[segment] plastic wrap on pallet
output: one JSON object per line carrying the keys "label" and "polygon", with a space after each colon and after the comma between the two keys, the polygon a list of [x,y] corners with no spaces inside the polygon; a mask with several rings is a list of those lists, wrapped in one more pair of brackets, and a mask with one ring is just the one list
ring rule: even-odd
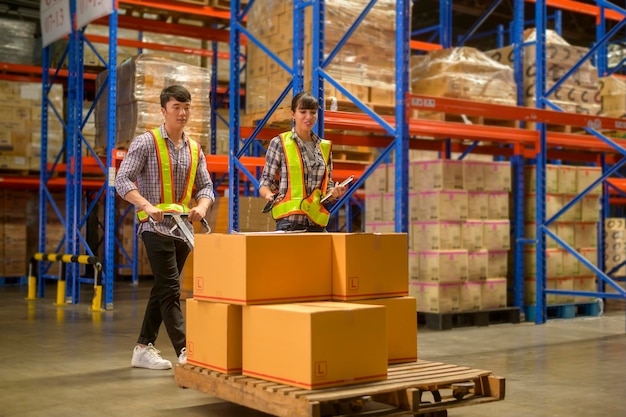
{"label": "plastic wrap on pallet", "polygon": [[440,96],[501,104],[516,105],[516,90],[513,69],[492,59],[484,53],[474,48],[468,47],[460,47],[434,51],[427,54],[413,57],[411,63],[411,88],[413,93],[435,96]]}
{"label": "plastic wrap on pallet", "polygon": [[[383,0],[377,2],[339,51],[325,70],[329,75],[362,101],[370,101],[370,89],[395,92],[395,14],[396,2],[391,0]],[[288,66],[292,67],[293,51],[293,3],[285,0],[268,0],[261,2],[255,2],[248,15],[247,27],[250,32],[265,45]],[[291,74],[286,71],[256,45],[248,45],[248,69],[246,85],[246,112],[251,113],[259,113],[267,111],[291,79]],[[370,2],[366,0],[327,0],[326,4],[324,53],[328,55],[336,46],[349,28]],[[305,13],[304,58],[304,81],[305,89],[311,89],[312,55],[312,8],[307,8]],[[328,82],[326,96],[336,96],[341,93],[328,87]],[[279,107],[290,107],[287,98]],[[357,90],[368,93],[355,94]]]}
{"label": "plastic wrap on pallet", "polygon": [[37,23],[29,21],[0,18],[0,62],[10,63],[24,65],[41,65],[41,42],[36,37]]}
{"label": "plastic wrap on pallet", "polygon": [[[183,63],[159,56],[142,54],[126,60],[117,67],[116,147],[126,149],[135,136],[160,125],[163,121],[160,109],[160,91],[168,85],[181,84],[191,92],[192,104],[190,116],[186,129],[187,133],[196,140],[206,149],[210,135],[210,91],[211,73],[209,69]],[[106,138],[108,97],[104,94],[96,105],[96,147],[101,148],[106,147]],[[107,80],[107,72],[103,71],[98,76],[96,82],[98,89]]]}

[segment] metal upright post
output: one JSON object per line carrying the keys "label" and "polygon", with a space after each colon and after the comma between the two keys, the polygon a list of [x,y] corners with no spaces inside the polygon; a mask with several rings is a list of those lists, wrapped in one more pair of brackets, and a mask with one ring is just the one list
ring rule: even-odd
{"label": "metal upright post", "polygon": [[[547,317],[545,288],[546,290],[545,234],[546,210],[545,206],[546,196],[546,183],[545,174],[547,158],[547,148],[546,127],[545,123],[537,123],[540,137],[536,156],[536,217],[537,221],[536,228],[536,314],[535,323],[540,324],[545,323]],[[536,91],[535,98],[537,107],[542,109],[546,106],[544,100],[546,71],[545,64],[545,53],[546,9],[545,0],[537,0],[535,9],[536,19]]]}
{"label": "metal upright post", "polygon": [[229,209],[229,231],[239,231],[239,168],[235,161],[239,152],[240,132],[240,120],[239,116],[240,108],[240,90],[241,86],[240,79],[240,44],[241,28],[240,24],[241,14],[241,0],[231,0],[230,30],[230,102],[229,114],[230,120],[230,141],[229,164],[229,196],[230,200]]}
{"label": "metal upright post", "polygon": [[408,151],[409,131],[407,117],[406,96],[409,91],[409,54],[411,9],[409,0],[397,0],[396,5],[396,54],[395,61],[396,97],[395,118],[396,122],[395,131],[395,152],[396,158],[395,195],[395,231],[408,233],[408,180],[409,174]]}
{"label": "metal upright post", "polygon": [[[46,243],[47,235],[46,231],[47,219],[47,184],[49,175],[47,166],[48,148],[48,113],[49,101],[48,94],[51,86],[49,73],[50,67],[50,46],[46,46],[42,52],[42,98],[41,121],[40,181],[39,186],[39,221],[38,228],[39,232],[38,243],[38,252],[42,253],[46,251]],[[44,269],[43,265],[40,261],[37,265],[37,275],[38,279],[37,286],[37,297],[42,298],[45,294],[45,288],[43,275]]]}
{"label": "metal upright post", "polygon": [[[314,4],[313,11],[312,60],[313,64],[312,75],[312,94],[317,97],[322,108],[325,108],[324,80],[320,73],[324,60],[325,30],[325,15],[326,13],[325,2],[317,0]],[[320,137],[323,137],[324,129],[324,111],[320,111],[317,126],[317,132]]]}
{"label": "metal upright post", "polygon": [[[113,12],[109,16],[109,49],[107,103],[107,113],[108,117],[107,126],[106,172],[105,197],[104,252],[104,272],[102,279],[104,289],[105,309],[113,309],[114,272],[115,254],[115,206],[116,192],[114,186],[116,171],[113,153],[115,147],[117,86],[117,37],[118,15],[117,2],[114,2]],[[136,276],[137,251],[135,238],[134,249],[134,259],[133,280]]]}

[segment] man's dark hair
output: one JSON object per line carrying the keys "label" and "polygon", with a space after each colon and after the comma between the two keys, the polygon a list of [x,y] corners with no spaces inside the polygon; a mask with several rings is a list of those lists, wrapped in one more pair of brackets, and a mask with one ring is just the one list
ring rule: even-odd
{"label": "man's dark hair", "polygon": [[317,100],[311,93],[305,92],[300,92],[292,99],[291,109],[294,113],[298,108],[304,109],[319,110],[319,104]]}
{"label": "man's dark hair", "polygon": [[172,99],[180,102],[185,103],[191,102],[191,95],[189,91],[184,87],[180,85],[173,85],[168,87],[167,87],[162,90],[160,96],[161,107],[165,108],[167,103]]}

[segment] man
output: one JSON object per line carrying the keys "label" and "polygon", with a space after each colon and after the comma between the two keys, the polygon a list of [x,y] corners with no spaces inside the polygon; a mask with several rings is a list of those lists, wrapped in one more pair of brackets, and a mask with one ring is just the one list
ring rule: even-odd
{"label": "man", "polygon": [[[214,201],[213,184],[207,169],[205,157],[199,145],[185,134],[183,130],[189,119],[191,104],[191,95],[183,86],[175,85],[163,89],[160,96],[161,112],[165,120],[162,125],[134,138],[117,174],[115,185],[118,194],[136,207],[141,222],[137,231],[144,243],[154,277],[154,281],[145,312],[140,334],[131,359],[131,366],[152,369],[171,369],[171,362],[161,357],[160,352],[154,347],[162,321],[181,365],[186,363],[186,341],[184,320],[180,304],[180,275],[191,246],[181,231],[173,228],[175,224],[171,218],[164,216],[164,212],[186,212],[188,217],[184,224],[192,230],[191,222],[204,218],[210,205]],[[194,187],[197,205],[189,209]]]}

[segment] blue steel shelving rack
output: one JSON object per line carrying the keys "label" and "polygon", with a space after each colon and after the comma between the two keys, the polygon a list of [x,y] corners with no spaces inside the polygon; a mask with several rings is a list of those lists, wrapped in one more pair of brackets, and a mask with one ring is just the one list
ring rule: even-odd
{"label": "blue steel shelving rack", "polygon": [[[81,233],[100,196],[105,195],[105,205],[107,212],[113,212],[113,201],[114,195],[112,173],[99,159],[95,158],[106,177],[104,184],[97,192],[95,198],[85,207],[83,201],[84,194],[82,161],[83,157],[82,147],[86,146],[92,156],[96,156],[95,152],[83,137],[82,130],[93,109],[93,106],[83,118],[84,84],[84,73],[83,52],[86,42],[82,30],[76,28],[76,0],[70,0],[70,11],[72,22],[72,31],[63,57],[68,60],[67,97],[67,121],[63,122],[63,115],[53,108],[55,115],[63,125],[65,137],[63,146],[49,170],[47,157],[48,145],[48,109],[51,105],[48,96],[52,83],[49,76],[51,45],[43,49],[42,94],[42,108],[40,186],[38,252],[46,253],[46,228],[48,215],[47,204],[51,205],[66,230],[65,237],[56,249],[57,252],[75,255],[86,254],[96,256]],[[93,278],[84,277],[79,264],[67,264],[64,276],[50,276],[47,272],[49,265],[40,261],[38,268],[37,296],[42,298],[45,290],[44,279],[56,279],[65,280],[66,286],[65,301],[74,304],[80,302],[80,283],[96,284]],[[66,164],[65,199],[65,217],[61,212],[51,196],[48,183],[57,165],[61,163],[63,156]],[[109,58],[108,65],[102,57],[100,58],[110,72],[109,76],[113,87],[108,89],[109,99],[109,126],[115,126],[115,77],[116,57],[114,52]],[[105,262],[102,277],[102,283],[105,290],[105,306],[112,307],[112,286],[113,266],[112,262]],[[105,245],[105,258],[113,258],[113,226],[109,221],[105,221],[104,241]],[[109,47],[114,51],[117,44],[117,14],[115,10],[109,17],[110,34],[109,39]],[[109,128],[107,138],[107,166],[111,166],[111,157],[114,129]],[[63,59],[61,59],[53,76],[53,80],[59,72]],[[87,42],[88,47],[93,47]]]}
{"label": "blue steel shelving rack", "polygon": [[[312,51],[313,61],[313,93],[324,104],[323,82],[328,82],[349,98],[352,102],[380,125],[393,140],[364,172],[362,176],[331,209],[331,215],[336,214],[342,206],[348,202],[352,190],[358,189],[374,169],[394,150],[399,169],[397,169],[395,210],[396,214],[395,229],[399,232],[408,232],[408,125],[406,121],[406,93],[408,89],[410,6],[410,0],[397,0],[396,5],[396,44],[394,49],[396,53],[396,124],[392,126],[355,97],[325,71],[335,55],[377,2],[376,0],[371,0],[344,36],[328,56],[324,57],[324,27],[325,5],[323,1],[313,1],[293,0],[293,37],[294,41],[292,66],[290,67],[244,27],[243,22],[250,8],[254,6],[255,0],[250,1],[242,11],[240,0],[232,0],[231,5],[231,70],[230,157],[229,192],[232,199],[229,212],[229,230],[235,231],[239,230],[238,205],[239,175],[243,172],[258,191],[258,180],[243,165],[239,160],[256,139],[258,135],[278,106],[290,92],[297,93],[303,88],[304,10],[308,7],[313,7],[313,46]],[[240,121],[234,104],[238,98],[233,95],[240,87],[239,76],[233,76],[239,72],[239,40],[242,33],[251,42],[260,48],[273,60],[292,76],[292,80],[287,85],[268,112],[240,148]],[[319,133],[324,132],[324,114],[318,120],[317,129]]]}

